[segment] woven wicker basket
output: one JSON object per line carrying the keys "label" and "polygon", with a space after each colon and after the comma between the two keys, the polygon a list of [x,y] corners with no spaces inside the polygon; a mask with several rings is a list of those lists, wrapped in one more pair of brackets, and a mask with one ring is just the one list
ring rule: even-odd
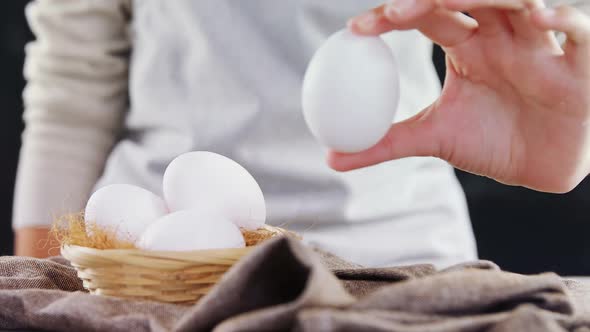
{"label": "woven wicker basket", "polygon": [[[238,260],[251,251],[257,243],[248,243],[249,247],[236,249],[205,250],[188,252],[164,252],[146,251],[134,249],[116,249],[102,250],[77,246],[63,246],[61,250],[62,255],[71,262],[83,284],[90,293],[95,294],[142,300],[153,300],[161,302],[181,304],[194,304],[214,286],[225,272],[235,264]],[[274,236],[290,236],[294,234],[279,228],[267,226],[260,231],[272,232]]]}

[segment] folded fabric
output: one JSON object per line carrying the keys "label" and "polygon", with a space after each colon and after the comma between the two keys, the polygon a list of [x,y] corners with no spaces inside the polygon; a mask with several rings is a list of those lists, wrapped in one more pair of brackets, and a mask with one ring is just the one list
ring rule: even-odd
{"label": "folded fabric", "polygon": [[267,242],[235,265],[209,294],[193,307],[127,300],[86,294],[74,270],[62,257],[45,260],[8,257],[0,258],[0,329],[36,329],[54,331],[211,331],[225,332],[252,331],[428,331],[434,332],[473,331],[501,332],[506,331],[590,331],[590,287],[584,284],[563,280],[553,273],[525,276],[502,271],[490,261],[459,265],[439,272],[430,264],[382,269],[366,269],[343,261],[329,254],[310,250],[295,240],[283,238]]}

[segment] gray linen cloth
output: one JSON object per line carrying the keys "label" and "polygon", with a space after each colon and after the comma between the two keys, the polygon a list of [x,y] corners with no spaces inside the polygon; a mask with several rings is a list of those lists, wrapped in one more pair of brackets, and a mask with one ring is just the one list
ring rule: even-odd
{"label": "gray linen cloth", "polygon": [[283,238],[267,242],[235,265],[209,294],[194,306],[183,306],[96,296],[85,293],[74,269],[61,257],[44,260],[9,257],[0,258],[0,329],[37,329],[55,331],[207,331],[227,332],[248,331],[427,331],[435,332],[468,331],[502,332],[507,331],[590,331],[590,287],[581,283],[563,280],[554,273],[526,276],[502,271],[492,263],[483,261],[460,265],[438,272],[431,264],[381,269],[367,269],[347,263],[330,254],[311,250],[295,240]]}

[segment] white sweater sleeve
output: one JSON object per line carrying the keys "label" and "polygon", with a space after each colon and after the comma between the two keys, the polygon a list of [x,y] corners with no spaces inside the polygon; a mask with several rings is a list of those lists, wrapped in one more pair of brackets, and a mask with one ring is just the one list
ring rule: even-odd
{"label": "white sweater sleeve", "polygon": [[25,77],[28,82],[23,95],[25,107],[24,118],[26,128],[24,132],[15,191],[13,228],[49,225],[54,217],[64,213],[81,211],[97,179],[103,170],[106,159],[115,142],[127,107],[128,67],[130,47],[129,25],[130,17],[130,0],[36,0],[27,7],[26,13],[29,24],[37,39],[26,47]]}

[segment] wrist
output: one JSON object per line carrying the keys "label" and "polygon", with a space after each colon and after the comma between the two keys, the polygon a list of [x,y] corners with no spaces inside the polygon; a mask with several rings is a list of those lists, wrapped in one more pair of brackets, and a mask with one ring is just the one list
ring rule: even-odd
{"label": "wrist", "polygon": [[14,244],[15,255],[20,256],[26,256],[40,258],[44,258],[52,256],[59,255],[59,243],[54,237],[50,235],[50,227],[23,227],[14,230],[15,239]]}

